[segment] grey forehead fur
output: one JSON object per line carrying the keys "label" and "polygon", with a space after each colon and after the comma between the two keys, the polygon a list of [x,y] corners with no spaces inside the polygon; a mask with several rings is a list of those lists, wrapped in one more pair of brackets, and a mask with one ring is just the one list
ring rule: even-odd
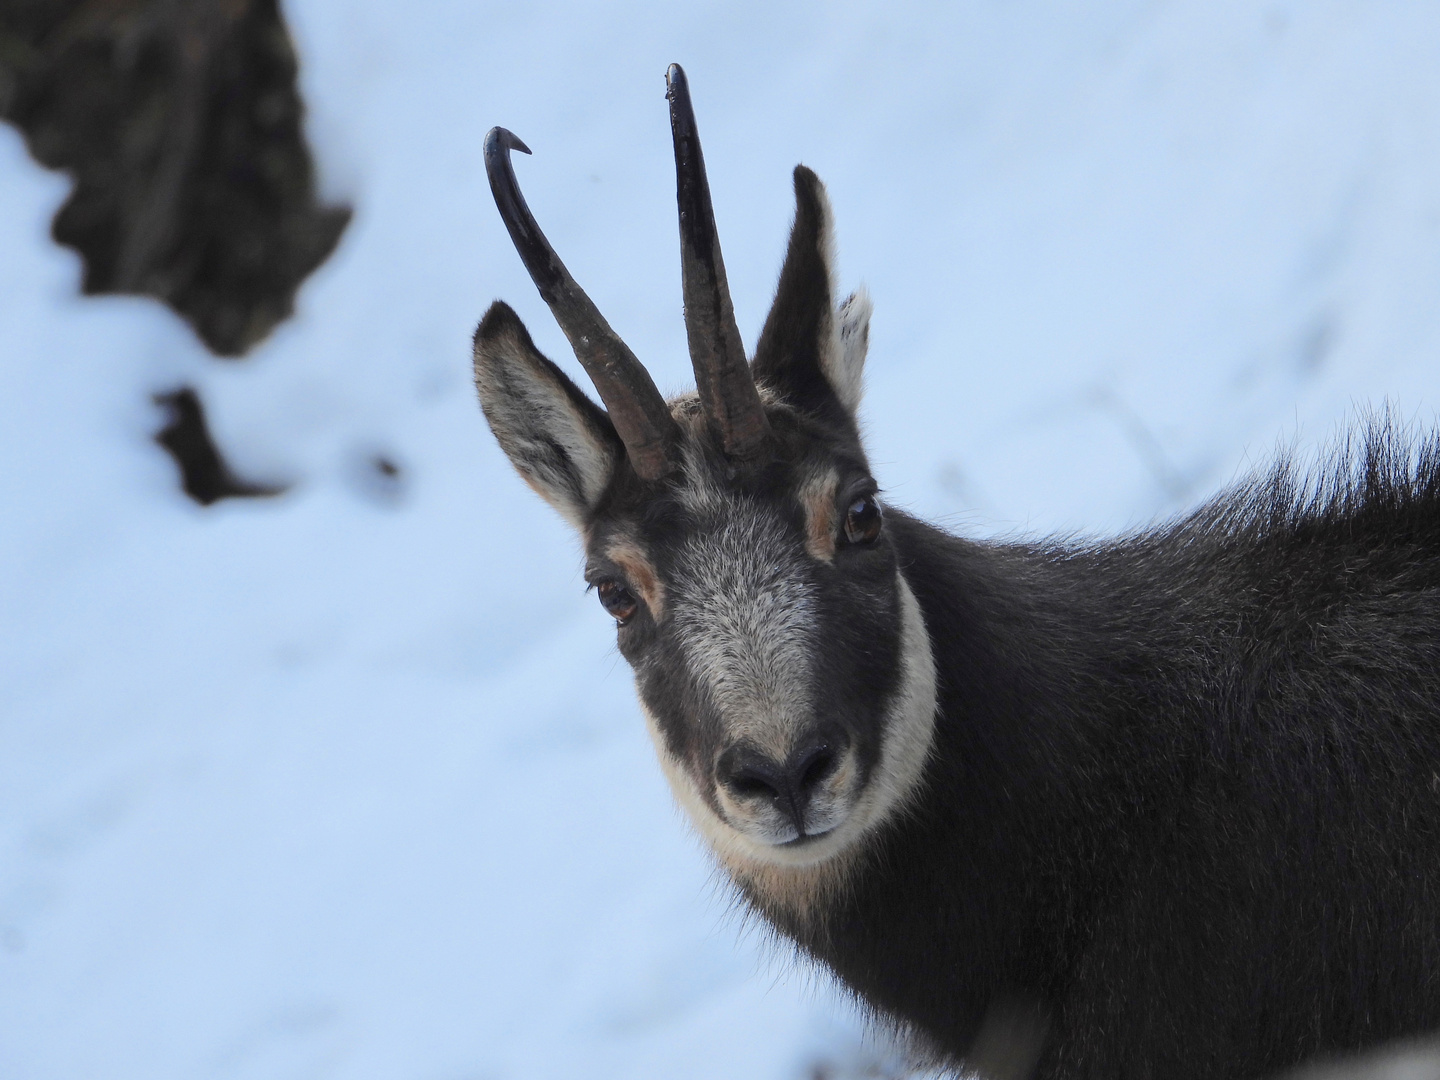
{"label": "grey forehead fur", "polygon": [[722,512],[707,500],[699,523],[673,558],[672,581],[676,638],[693,672],[735,737],[752,741],[783,760],[798,727],[809,714],[809,679],[816,613],[813,591],[801,549],[781,522],[750,498],[730,496]]}

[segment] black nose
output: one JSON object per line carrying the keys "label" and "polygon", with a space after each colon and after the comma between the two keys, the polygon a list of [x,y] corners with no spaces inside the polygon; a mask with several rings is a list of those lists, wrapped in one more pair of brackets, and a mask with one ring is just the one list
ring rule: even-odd
{"label": "black nose", "polygon": [[829,738],[809,741],[796,748],[782,764],[748,746],[734,746],[720,757],[717,767],[717,778],[736,796],[742,798],[764,797],[770,799],[791,818],[800,834],[805,835],[805,812],[815,791],[837,768],[843,746],[840,740]]}

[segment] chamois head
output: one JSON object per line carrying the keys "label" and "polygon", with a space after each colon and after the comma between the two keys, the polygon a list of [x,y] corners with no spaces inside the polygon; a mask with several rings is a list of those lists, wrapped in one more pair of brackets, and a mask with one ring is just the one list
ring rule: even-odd
{"label": "chamois head", "polygon": [[491,129],[484,150],[492,191],[517,249],[607,408],[600,409],[538,350],[512,308],[496,301],[481,321],[474,340],[475,377],[483,410],[498,441],[522,477],[580,531],[586,551],[586,578],[617,623],[618,648],[629,663],[660,759],[679,801],[728,867],[737,872],[830,864],[907,803],[919,782],[934,723],[934,672],[920,610],[900,571],[856,423],[871,304],[861,292],[835,305],[831,269],[831,213],[823,185],[807,167],[795,168],[796,216],[774,303],[752,361],[747,363],[732,307],[685,76],[674,64],[666,78],[676,161],[685,321],[698,392],[666,402],[644,368],[569,274],[543,236],[518,189],[508,151],[530,151],[505,129]]}

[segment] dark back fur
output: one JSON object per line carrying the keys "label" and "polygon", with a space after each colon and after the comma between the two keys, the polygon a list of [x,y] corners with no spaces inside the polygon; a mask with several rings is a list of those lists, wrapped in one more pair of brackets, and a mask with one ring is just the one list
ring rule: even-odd
{"label": "dark back fur", "polygon": [[1224,495],[1179,522],[1105,545],[992,544],[961,540],[892,511],[887,526],[925,615],[939,668],[941,721],[921,803],[906,820],[887,826],[848,895],[817,928],[765,913],[870,1003],[927,1031],[948,1055],[964,1055],[994,1001],[1037,1002],[1050,1023],[1038,1076],[1200,1078],[1258,1077],[1306,1058],[1440,1025],[1440,446],[1432,436],[1417,446],[1383,420],[1371,425],[1357,454],[1346,454],[1308,486],[1289,465]]}

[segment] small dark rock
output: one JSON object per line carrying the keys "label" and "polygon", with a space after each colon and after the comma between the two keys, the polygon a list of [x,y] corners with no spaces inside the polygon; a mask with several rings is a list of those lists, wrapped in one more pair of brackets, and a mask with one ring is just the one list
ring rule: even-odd
{"label": "small dark rock", "polygon": [[222,499],[238,497],[267,497],[281,494],[286,488],[255,483],[238,478],[224,460],[209,431],[201,401],[192,387],[183,386],[175,390],[154,396],[154,401],[168,410],[169,420],[155,436],[155,441],[167,450],[180,468],[183,491],[201,506],[208,506]]}
{"label": "small dark rock", "polygon": [[392,507],[401,504],[406,494],[408,476],[407,471],[397,460],[394,455],[386,451],[362,450],[355,454],[347,470],[349,480],[356,493],[375,503]]}

